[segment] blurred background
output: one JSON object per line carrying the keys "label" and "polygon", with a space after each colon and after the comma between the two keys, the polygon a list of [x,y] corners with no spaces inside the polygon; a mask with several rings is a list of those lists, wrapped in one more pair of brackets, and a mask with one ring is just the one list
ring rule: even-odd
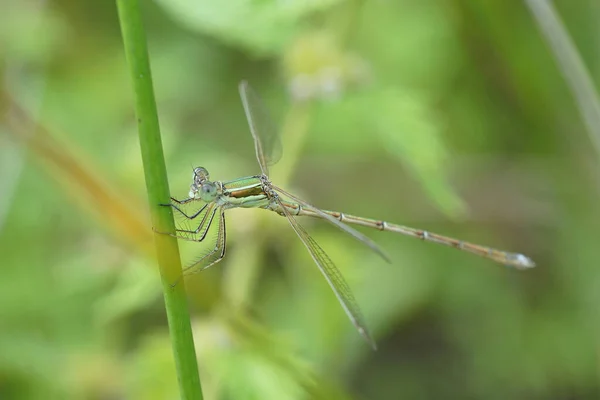
{"label": "blurred background", "polygon": [[[517,271],[469,254],[391,233],[363,230],[389,253],[394,263],[389,264],[324,221],[300,220],[331,257],[349,282],[380,348],[376,353],[359,336],[299,240],[281,216],[262,210],[232,210],[227,212],[228,252],[223,263],[186,279],[203,390],[207,399],[600,399],[599,155],[592,135],[599,126],[585,118],[529,7],[534,1],[425,0],[377,1],[158,0],[142,4],[171,190],[178,199],[187,196],[193,166],[207,167],[213,180],[228,180],[260,172],[236,85],[246,78],[263,100],[283,138],[283,158],[271,171],[273,181],[319,207],[395,222],[528,255],[538,263],[534,270]],[[2,76],[0,162],[0,399],[178,399],[178,394],[161,290],[154,254],[130,82],[114,1],[26,1],[4,3],[0,23],[0,72]],[[563,0],[553,2],[592,78],[600,73],[598,3]],[[184,264],[189,264],[213,244],[181,244]],[[584,87],[592,94],[585,105],[594,108],[594,82]]]}

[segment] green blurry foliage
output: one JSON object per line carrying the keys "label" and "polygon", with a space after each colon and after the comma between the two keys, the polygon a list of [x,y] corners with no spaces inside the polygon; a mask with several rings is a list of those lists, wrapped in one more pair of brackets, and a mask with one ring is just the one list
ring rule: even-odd
{"label": "green blurry foliage", "polygon": [[[334,117],[319,124],[318,128],[323,134],[320,145],[350,151],[368,146],[371,152],[386,152],[398,159],[423,187],[431,200],[450,217],[458,217],[465,213],[466,207],[449,184],[446,167],[448,160],[447,150],[443,141],[440,118],[435,115],[431,101],[423,94],[407,88],[383,88],[372,90],[364,90],[359,93],[353,93],[334,103],[326,105],[322,114]],[[343,143],[336,143],[331,136],[324,133],[340,131],[346,133]],[[365,135],[375,139],[365,144],[363,139]],[[335,123],[341,119],[342,123]]]}
{"label": "green blurry foliage", "polygon": [[304,23],[303,19],[317,12],[328,10],[341,0],[324,0],[275,2],[271,1],[247,1],[239,0],[220,3],[209,1],[202,2],[185,0],[163,1],[158,2],[177,22],[186,28],[213,36],[220,41],[245,49],[251,53],[265,56],[281,54],[285,47]]}
{"label": "green blurry foliage", "polygon": [[[40,12],[35,6],[28,10],[21,5],[14,3],[3,3],[4,11],[0,17],[0,58],[7,60],[25,60],[29,63],[43,63],[55,54],[61,43],[69,32],[59,14],[49,9]],[[45,33],[40,36],[40,32]]]}
{"label": "green blurry foliage", "polygon": [[[143,2],[172,195],[186,196],[193,166],[206,166],[213,179],[226,180],[259,172],[236,86],[243,77],[260,93],[283,133],[284,157],[271,171],[275,182],[318,206],[401,223],[528,254],[538,262],[538,269],[521,274],[457,251],[382,232],[365,232],[392,255],[390,266],[323,221],[301,220],[346,277],[381,348],[374,354],[355,331],[301,244],[282,217],[260,210],[232,210],[227,214],[228,254],[222,263],[187,280],[205,398],[309,399],[466,398],[505,399],[598,398],[598,251],[597,155],[592,151],[567,87],[524,5],[520,1],[484,2],[475,0],[371,2],[192,1]],[[14,142],[23,155],[2,159],[0,177],[17,181],[10,194],[3,181],[0,220],[0,397],[17,399],[176,398],[176,384],[157,274],[142,235],[111,217],[125,211],[150,234],[131,92],[113,2],[61,2],[46,6],[32,1],[13,3],[0,20],[0,71],[4,74],[3,115],[10,115],[4,97],[13,96],[57,139],[56,150],[77,160],[63,171],[30,142]],[[598,8],[587,2],[554,1],[591,72],[597,71]],[[99,180],[102,193],[118,193],[119,204],[110,207],[85,190]],[[198,257],[209,245],[186,244],[181,244],[185,264]],[[1,134],[13,139],[10,118],[3,119]],[[75,181],[78,165],[88,172]]]}
{"label": "green blurry foliage", "polygon": [[448,161],[446,148],[441,141],[440,128],[435,124],[438,120],[432,111],[428,101],[417,93],[412,93],[408,90],[388,90],[374,94],[373,98],[367,99],[365,103],[379,104],[381,112],[374,117],[370,125],[374,127],[381,137],[385,148],[393,153],[400,161],[407,160],[407,166],[412,172],[417,180],[423,184],[430,198],[435,200],[436,206],[445,211],[448,215],[455,216],[462,214],[466,211],[466,206],[450,186],[445,173],[445,166]]}

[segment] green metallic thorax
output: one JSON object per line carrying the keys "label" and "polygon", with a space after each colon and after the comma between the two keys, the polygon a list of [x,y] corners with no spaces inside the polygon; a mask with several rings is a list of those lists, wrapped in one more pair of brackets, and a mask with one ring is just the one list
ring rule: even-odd
{"label": "green metallic thorax", "polygon": [[247,208],[267,208],[271,202],[263,190],[261,181],[258,176],[252,176],[250,177],[245,177],[222,183],[223,191],[219,199],[226,208],[234,208],[238,207]]}

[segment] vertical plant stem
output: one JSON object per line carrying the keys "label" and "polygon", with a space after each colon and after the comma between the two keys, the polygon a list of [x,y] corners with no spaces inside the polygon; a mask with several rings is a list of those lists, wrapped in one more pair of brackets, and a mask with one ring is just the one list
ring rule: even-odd
{"label": "vertical plant stem", "polygon": [[[139,137],[152,223],[157,232],[173,232],[175,227],[171,208],[159,206],[169,202],[169,190],[150,70],[145,33],[143,27],[139,4],[139,0],[117,0],[117,4],[126,57],[129,66],[134,88]],[[161,275],[166,310],[180,390],[182,399],[202,399],[202,394],[183,279],[174,287],[170,286],[179,280],[182,273],[177,239],[168,235],[154,233],[158,264]]]}
{"label": "vertical plant stem", "polygon": [[556,60],[558,66],[575,100],[593,146],[600,155],[600,100],[596,91],[594,83],[577,49],[560,18],[556,12],[551,1],[547,0],[524,0],[536,21]]}

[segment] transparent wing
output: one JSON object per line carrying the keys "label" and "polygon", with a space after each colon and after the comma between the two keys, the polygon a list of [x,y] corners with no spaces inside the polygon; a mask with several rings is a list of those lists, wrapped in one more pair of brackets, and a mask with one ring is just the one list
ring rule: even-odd
{"label": "transparent wing", "polygon": [[252,90],[247,81],[242,81],[239,85],[239,91],[247,119],[254,142],[257,159],[263,174],[268,176],[268,166],[275,164],[281,157],[282,152],[280,139],[271,119],[258,95]]}
{"label": "transparent wing", "polygon": [[348,285],[340,272],[325,252],[297,221],[283,205],[277,200],[284,213],[293,229],[305,246],[322,273],[335,294],[347,315],[358,331],[375,350],[377,346],[371,337],[361,312],[351,291]]}
{"label": "transparent wing", "polygon": [[215,218],[217,225],[217,236],[214,248],[205,253],[205,254],[194,262],[183,269],[183,274],[186,275],[194,274],[204,270],[214,265],[222,260],[225,256],[226,244],[226,232],[224,210],[220,207],[214,211],[219,215]]}
{"label": "transparent wing", "polygon": [[273,189],[294,201],[295,203],[300,204],[302,208],[310,210],[322,218],[326,220],[338,228],[347,233],[367,246],[389,263],[391,261],[388,255],[372,240],[363,234],[333,217],[325,213],[319,209],[307,203],[303,200],[273,185]]}
{"label": "transparent wing", "polygon": [[175,215],[177,215],[175,236],[178,238],[191,241],[202,242],[205,238],[214,220],[218,210],[218,208],[215,203],[210,203],[205,205],[193,214],[188,214],[181,207],[181,205],[173,205],[173,208],[176,210]]}

